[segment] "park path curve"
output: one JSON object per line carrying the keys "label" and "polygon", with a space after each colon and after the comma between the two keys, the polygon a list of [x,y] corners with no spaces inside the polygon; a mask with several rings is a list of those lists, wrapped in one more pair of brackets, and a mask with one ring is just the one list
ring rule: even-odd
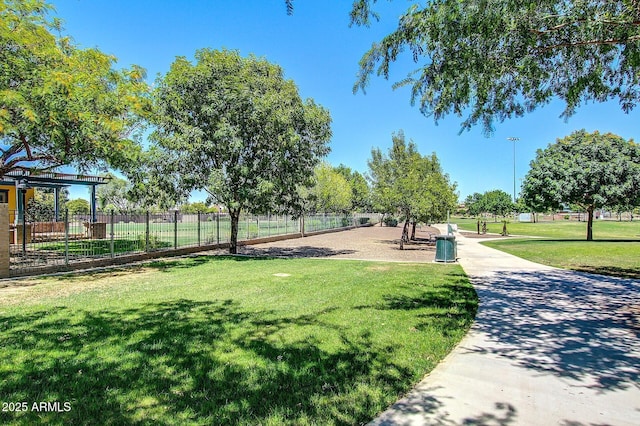
{"label": "park path curve", "polygon": [[475,287],[480,299],[480,308],[475,322],[467,336],[417,387],[369,424],[381,425],[640,425],[640,325],[638,321],[638,305],[640,301],[640,281],[586,274],[539,265],[479,244],[480,240],[456,234],[459,261]]}

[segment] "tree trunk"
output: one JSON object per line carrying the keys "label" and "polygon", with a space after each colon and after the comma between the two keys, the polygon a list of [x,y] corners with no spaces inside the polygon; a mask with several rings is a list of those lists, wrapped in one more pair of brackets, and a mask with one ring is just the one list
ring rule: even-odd
{"label": "tree trunk", "polygon": [[591,205],[587,207],[588,222],[587,220],[587,241],[592,241],[593,239],[593,225],[594,207],[595,206]]}
{"label": "tree trunk", "polygon": [[231,222],[231,231],[230,240],[229,253],[233,254],[237,254],[238,229],[240,210],[229,209],[230,218]]}
{"label": "tree trunk", "polygon": [[408,233],[409,223],[409,219],[406,219],[404,224],[401,238],[400,243],[400,250],[404,250],[404,243],[408,241]]}
{"label": "tree trunk", "polygon": [[416,225],[417,225],[416,221],[413,221],[412,224],[411,240],[414,241],[416,240]]}

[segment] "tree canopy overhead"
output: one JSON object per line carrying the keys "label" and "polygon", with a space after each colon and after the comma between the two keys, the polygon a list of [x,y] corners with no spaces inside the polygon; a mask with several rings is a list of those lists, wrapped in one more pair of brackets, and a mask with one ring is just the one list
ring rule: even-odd
{"label": "tree canopy overhead", "polygon": [[632,141],[626,141],[621,137],[610,133],[604,134],[598,132],[590,133],[582,130],[573,133],[542,150],[538,150],[536,159],[531,162],[531,168],[524,180],[522,193],[525,203],[538,212],[548,208],[558,208],[564,205],[577,204],[588,212],[587,240],[593,240],[592,226],[594,209],[619,205],[640,206],[640,147]]}
{"label": "tree canopy overhead", "polygon": [[86,170],[93,167],[123,167],[136,154],[138,145],[133,139],[133,133],[140,121],[140,115],[146,109],[148,88],[144,80],[144,69],[135,66],[129,70],[114,70],[115,58],[94,49],[78,49],[68,37],[60,36],[61,28],[59,19],[49,19],[48,15],[52,8],[42,0],[0,0],[0,124],[0,176],[17,169],[41,170],[70,165]]}
{"label": "tree canopy overhead", "polygon": [[[494,122],[523,115],[557,97],[565,103],[564,118],[572,115],[579,106],[587,101],[618,100],[623,111],[628,112],[634,108],[640,98],[640,2],[636,0],[546,0],[531,1],[515,0],[433,0],[414,4],[400,17],[396,30],[373,45],[360,61],[361,70],[353,91],[365,90],[372,73],[388,78],[392,63],[406,50],[419,68],[395,86],[409,85],[412,90],[412,103],[419,103],[421,112],[438,120],[452,113],[464,118],[462,131],[481,123],[486,133],[491,133]],[[366,25],[379,18],[373,8],[377,0],[355,0],[351,13],[351,24]]]}
{"label": "tree canopy overhead", "polygon": [[238,219],[241,211],[258,212],[299,211],[303,202],[299,188],[312,185],[314,168],[329,151],[328,143],[331,136],[329,112],[309,99],[303,102],[293,81],[284,79],[282,68],[263,59],[252,56],[242,58],[237,51],[203,49],[196,52],[194,63],[183,57],[178,58],[164,77],[158,80],[155,94],[153,119],[156,129],[151,137],[154,143],[148,154],[146,163],[135,177],[153,183],[147,189],[158,188],[160,193],[170,192],[173,203],[185,198],[191,191],[201,189],[208,192],[212,201],[223,204],[228,210],[231,217],[231,253],[236,251]]}

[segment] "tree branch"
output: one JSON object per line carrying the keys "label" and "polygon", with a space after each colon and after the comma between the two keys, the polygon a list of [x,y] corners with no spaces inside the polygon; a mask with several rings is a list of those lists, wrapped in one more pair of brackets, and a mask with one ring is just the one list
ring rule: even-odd
{"label": "tree branch", "polygon": [[591,22],[594,24],[601,24],[613,26],[640,26],[640,20],[625,22],[616,21],[608,20],[599,20],[592,21],[585,19],[577,20],[556,25],[556,26],[548,28],[544,30],[530,29],[529,31],[534,34],[538,35],[542,35],[548,33],[554,32],[569,26]]}
{"label": "tree branch", "polygon": [[560,43],[536,49],[541,52],[546,52],[555,49],[563,47],[573,47],[593,45],[611,45],[622,44],[630,42],[639,41],[640,39],[640,34],[626,39],[615,39],[597,40],[593,40],[577,42],[572,42]]}

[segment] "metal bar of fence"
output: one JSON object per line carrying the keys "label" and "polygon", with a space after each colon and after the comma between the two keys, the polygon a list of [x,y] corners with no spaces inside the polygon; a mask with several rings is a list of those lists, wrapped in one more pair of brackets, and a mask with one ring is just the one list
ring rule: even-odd
{"label": "metal bar of fence", "polygon": [[197,214],[197,245],[200,246],[201,244],[201,220],[200,211],[198,211]]}
{"label": "metal bar of fence", "polygon": [[150,214],[148,210],[146,213],[146,219],[145,238],[145,251],[149,252],[150,232]]}
{"label": "metal bar of fence", "polygon": [[115,238],[114,231],[114,212],[115,211],[111,210],[110,215],[110,256],[111,258],[115,257],[115,253],[114,236]]}
{"label": "metal bar of fence", "polygon": [[173,222],[174,224],[174,249],[177,249],[178,247],[178,212],[176,209],[174,212]]}
{"label": "metal bar of fence", "polygon": [[65,266],[69,266],[69,224],[68,209],[65,209],[65,243],[64,252]]}
{"label": "metal bar of fence", "polygon": [[216,213],[216,236],[217,244],[220,244],[220,212]]}
{"label": "metal bar of fence", "polygon": [[26,257],[26,243],[27,239],[26,238],[27,234],[26,229],[26,213],[23,212],[21,216],[22,222],[22,227],[21,231],[22,235],[22,255]]}

